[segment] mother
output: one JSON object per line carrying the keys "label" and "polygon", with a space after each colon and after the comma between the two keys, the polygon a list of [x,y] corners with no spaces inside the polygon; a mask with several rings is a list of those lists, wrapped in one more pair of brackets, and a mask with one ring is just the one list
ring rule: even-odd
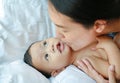
{"label": "mother", "polygon": [[[120,0],[49,0],[49,11],[50,17],[53,22],[56,26],[56,33],[57,37],[58,37],[63,41],[67,43],[74,51],[76,51],[80,50],[95,41],[96,41],[96,37],[99,36],[110,33],[115,32],[120,32]],[[120,40],[120,33],[118,33],[115,38],[116,43],[119,45],[120,45],[120,42],[117,40]]]}

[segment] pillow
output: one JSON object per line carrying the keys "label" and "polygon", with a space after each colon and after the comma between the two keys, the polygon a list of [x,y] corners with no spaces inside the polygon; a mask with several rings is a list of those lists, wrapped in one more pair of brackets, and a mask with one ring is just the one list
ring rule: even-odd
{"label": "pillow", "polygon": [[50,83],[48,79],[46,78],[39,72],[25,63],[21,60],[17,60],[10,63],[6,64],[4,64],[0,65],[0,83]]}

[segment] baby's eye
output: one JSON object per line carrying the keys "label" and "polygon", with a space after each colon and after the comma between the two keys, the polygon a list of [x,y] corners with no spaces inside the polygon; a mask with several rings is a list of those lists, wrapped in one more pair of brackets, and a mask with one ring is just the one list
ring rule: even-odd
{"label": "baby's eye", "polygon": [[47,46],[47,42],[45,40],[43,44],[45,46]]}
{"label": "baby's eye", "polygon": [[50,55],[46,54],[45,53],[45,58],[48,62],[48,56]]}

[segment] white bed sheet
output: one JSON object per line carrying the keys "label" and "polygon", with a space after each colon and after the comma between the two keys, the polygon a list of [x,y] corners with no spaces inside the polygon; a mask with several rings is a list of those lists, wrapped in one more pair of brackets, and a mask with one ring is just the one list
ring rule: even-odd
{"label": "white bed sheet", "polygon": [[[49,18],[48,12],[47,1],[48,0],[0,0],[0,83],[30,83],[30,81],[33,83],[33,81],[35,78],[36,80],[35,75],[39,77],[43,74],[37,73],[40,75],[35,74],[34,76],[31,76],[34,71],[35,70],[31,69],[32,72],[30,73],[31,72],[24,74],[25,72],[24,71],[29,70],[29,67],[26,65],[25,64],[21,65],[21,61],[18,65],[21,66],[19,67],[15,64],[13,64],[14,60],[15,62],[18,60],[22,60],[25,52],[29,45],[33,42],[38,40],[42,40],[49,37],[55,36],[55,30],[54,26],[51,22]],[[40,77],[41,79],[41,81],[39,79],[34,81],[36,83],[43,83],[47,82],[47,83],[49,82],[45,79],[42,77]],[[28,79],[25,80],[25,75],[27,76],[30,75],[28,78]],[[11,79],[13,80],[14,78],[14,81],[10,81]],[[24,72],[24,73],[20,73],[22,71]],[[16,65],[18,67],[16,68],[15,68]],[[20,69],[16,69],[19,68],[21,68],[21,71]],[[18,78],[16,77],[17,75],[18,77]],[[43,81],[42,81],[43,79],[45,80]],[[19,73],[15,73],[16,72],[17,72]],[[19,77],[20,74],[20,79]]]}
{"label": "white bed sheet", "polygon": [[0,0],[2,5],[1,9],[0,10],[2,9],[2,14],[0,18],[0,64],[13,61],[17,59],[22,59],[25,51],[28,46],[33,42],[37,40],[41,40],[55,35],[53,26],[54,27],[49,18],[47,7],[47,0]]}
{"label": "white bed sheet", "polygon": [[2,70],[2,72],[0,72],[0,78],[0,83],[50,83],[48,79],[46,78],[36,70],[23,62],[22,60],[17,60],[10,63],[6,64],[0,66],[0,71]]}

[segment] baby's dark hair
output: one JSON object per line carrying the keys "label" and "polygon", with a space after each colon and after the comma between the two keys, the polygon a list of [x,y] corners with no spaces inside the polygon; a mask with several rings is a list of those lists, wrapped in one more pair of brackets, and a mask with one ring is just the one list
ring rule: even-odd
{"label": "baby's dark hair", "polygon": [[30,66],[31,66],[37,70],[41,73],[47,78],[49,78],[51,75],[49,73],[42,71],[41,71],[34,67],[32,62],[32,58],[29,52],[30,49],[33,44],[37,42],[35,42],[31,44],[28,48],[24,55],[24,62]]}

